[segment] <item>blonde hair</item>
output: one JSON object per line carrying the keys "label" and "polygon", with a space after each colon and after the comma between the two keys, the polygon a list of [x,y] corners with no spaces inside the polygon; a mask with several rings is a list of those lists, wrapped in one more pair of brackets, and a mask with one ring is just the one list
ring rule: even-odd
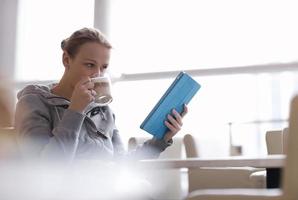
{"label": "blonde hair", "polygon": [[61,42],[61,46],[62,50],[67,52],[71,57],[75,57],[80,47],[84,44],[88,42],[96,42],[100,44],[101,44],[109,49],[113,48],[106,38],[103,33],[102,33],[98,30],[94,28],[83,28],[74,32],[70,37],[65,39]]}

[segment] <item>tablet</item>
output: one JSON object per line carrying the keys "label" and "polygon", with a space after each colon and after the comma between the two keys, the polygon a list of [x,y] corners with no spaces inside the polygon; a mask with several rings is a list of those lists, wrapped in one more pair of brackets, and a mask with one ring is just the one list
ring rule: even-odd
{"label": "tablet", "polygon": [[191,76],[184,72],[180,72],[172,83],[157,103],[150,112],[142,123],[141,122],[140,128],[151,134],[158,139],[162,139],[168,130],[164,123],[167,119],[167,114],[171,113],[172,109],[174,109],[181,114],[183,112],[184,106],[182,105],[186,104],[187,105],[201,87],[202,86],[191,77]]}

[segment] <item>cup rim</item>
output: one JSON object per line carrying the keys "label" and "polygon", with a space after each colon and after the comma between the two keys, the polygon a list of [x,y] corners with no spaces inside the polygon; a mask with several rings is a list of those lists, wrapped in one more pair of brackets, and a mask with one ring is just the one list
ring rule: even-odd
{"label": "cup rim", "polygon": [[106,102],[102,103],[98,102],[95,100],[95,102],[101,106],[106,106],[112,102],[113,101],[113,97],[110,96],[109,100]]}
{"label": "cup rim", "polygon": [[105,76],[97,76],[99,77],[95,77],[91,78],[91,82],[109,82],[109,78]]}

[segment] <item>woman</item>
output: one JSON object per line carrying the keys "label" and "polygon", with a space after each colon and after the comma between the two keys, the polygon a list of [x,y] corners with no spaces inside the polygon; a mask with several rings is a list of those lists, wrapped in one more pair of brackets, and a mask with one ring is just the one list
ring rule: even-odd
{"label": "woman", "polygon": [[98,30],[89,28],[84,28],[75,32],[68,38],[62,41],[61,46],[63,53],[62,59],[65,70],[63,75],[58,84],[53,84],[48,86],[42,85],[30,85],[26,87],[18,93],[18,101],[16,111],[16,127],[19,134],[19,139],[21,151],[32,158],[61,159],[71,161],[75,159],[107,159],[123,157],[125,153],[127,157],[134,158],[149,158],[158,157],[161,152],[172,143],[172,138],[180,129],[182,125],[182,118],[187,112],[187,106],[181,115],[174,110],[165,123],[169,130],[166,134],[163,140],[152,139],[147,141],[140,147],[136,151],[126,154],[117,129],[115,126],[115,119],[114,115],[108,106],[99,106],[94,100],[96,94],[91,78],[105,74],[109,64],[111,45]]}

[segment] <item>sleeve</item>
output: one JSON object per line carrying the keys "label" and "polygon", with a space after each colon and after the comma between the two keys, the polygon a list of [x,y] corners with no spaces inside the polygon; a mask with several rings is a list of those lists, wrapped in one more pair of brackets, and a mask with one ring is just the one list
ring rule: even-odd
{"label": "sleeve", "polygon": [[71,161],[75,154],[78,144],[79,133],[84,119],[84,115],[67,109],[56,127],[52,128],[53,123],[49,107],[36,95],[26,95],[19,100],[16,107],[15,123],[18,134],[18,141],[22,155],[27,159],[55,160],[61,159],[67,161]]}
{"label": "sleeve", "polygon": [[124,151],[124,146],[119,133],[117,129],[115,129],[113,133],[112,142],[113,142],[114,150],[114,154],[116,159],[120,159],[125,158],[129,160],[151,159],[154,159],[159,157],[160,153],[164,151],[168,146],[172,145],[173,141],[173,140],[168,141],[170,142],[166,142],[163,140],[159,140],[155,138],[148,140],[141,145],[138,145],[136,149],[129,152]]}

